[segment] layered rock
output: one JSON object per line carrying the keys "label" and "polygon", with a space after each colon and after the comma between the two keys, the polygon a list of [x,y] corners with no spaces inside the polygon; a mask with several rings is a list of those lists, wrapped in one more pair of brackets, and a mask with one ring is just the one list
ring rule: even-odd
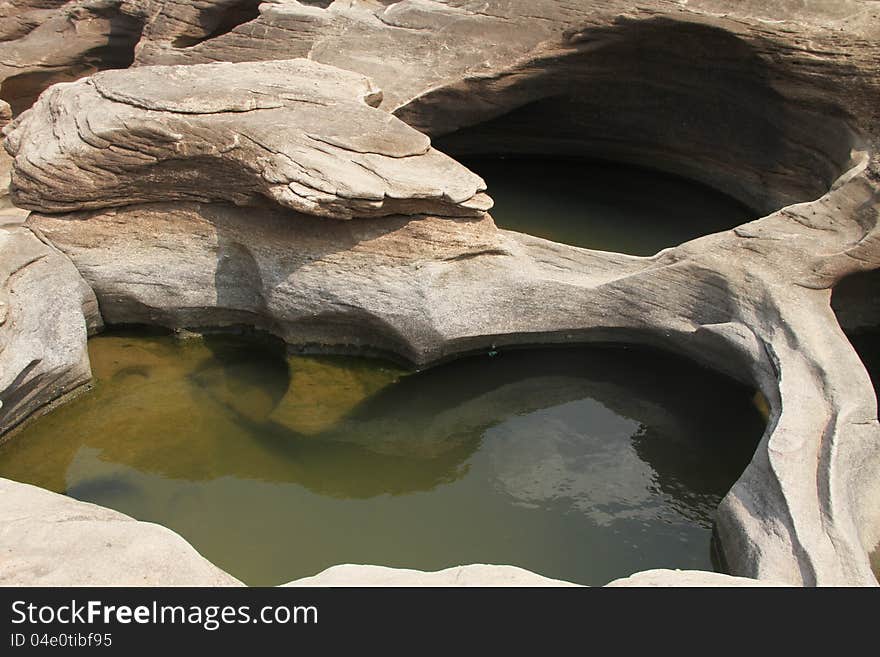
{"label": "layered rock", "polygon": [[561,154],[627,161],[678,173],[722,190],[765,214],[793,202],[818,198],[849,163],[850,147],[878,133],[877,93],[880,21],[876,11],[852,0],[811,3],[808,11],[793,3],[693,1],[633,3],[624,1],[492,0],[486,2],[409,0],[308,3],[286,0],[263,3],[242,22],[221,33],[207,31],[196,36],[190,25],[207,21],[230,2],[211,2],[195,7],[149,0],[128,1],[125,8],[148,22],[136,56],[136,64],[191,64],[212,61],[248,61],[298,56],[369,75],[384,91],[383,107],[434,138],[449,135],[442,145],[446,152]]}
{"label": "layered rock", "polygon": [[16,206],[50,212],[122,206],[155,201],[227,201],[242,205],[264,205],[266,199],[293,210],[339,219],[396,214],[432,213],[451,216],[475,216],[490,205],[482,179],[432,147],[428,138],[386,113],[369,106],[381,96],[364,77],[305,60],[277,62],[141,68],[133,71],[108,71],[79,82],[53,87],[32,109],[5,129],[7,149],[15,159],[10,195]]}
{"label": "layered rock", "polygon": [[115,511],[73,499],[32,486],[0,478],[0,571],[0,586],[233,586],[241,583],[202,557],[181,537],[169,529],[150,523],[140,522]]}
{"label": "layered rock", "polygon": [[[385,89],[380,105],[456,152],[592,155],[649,165],[702,180],[769,214],[761,220],[643,258],[578,249],[495,229],[477,178],[431,150],[426,138],[363,103],[380,101],[361,77],[298,61],[298,75],[322,81],[296,95],[265,87],[243,68],[142,69],[55,88],[10,133],[16,199],[36,211],[28,226],[69,255],[95,292],[108,322],[144,322],[176,327],[252,325],[293,343],[337,350],[386,351],[422,366],[476,350],[523,344],[634,341],[673,349],[756,385],[771,404],[770,425],[753,461],[718,510],[717,529],[721,553],[731,573],[791,584],[876,584],[867,555],[880,540],[880,429],[871,381],[830,310],[831,289],[843,278],[880,267],[878,238],[880,119],[877,67],[880,31],[873,9],[857,2],[782,3],[650,2],[635,8],[624,2],[430,2],[262,3],[208,2],[194,6],[130,0],[123,9],[147,23],[137,56],[140,64],[256,60],[300,56],[370,75]],[[333,111],[303,106],[329,97]],[[265,63],[283,80],[288,65]],[[155,71],[172,80],[161,92]],[[286,130],[266,128],[276,116]]]}
{"label": "layered rock", "polygon": [[490,219],[392,218],[342,223],[266,211],[255,224],[251,212],[231,206],[158,204],[57,216],[33,214],[28,224],[68,254],[95,290],[108,322],[133,321],[178,326],[249,324],[271,331],[292,344],[319,344],[339,349],[382,349],[422,365],[480,349],[553,342],[638,341],[673,349],[758,385],[772,406],[770,429],[749,468],[722,504],[717,524],[725,556],[733,573],[800,584],[874,583],[866,555],[878,536],[878,468],[876,402],[866,373],[832,317],[829,289],[846,274],[877,265],[876,191],[863,162],[817,203],[795,206],[732,231],[702,238],[646,259],[569,247],[497,229]]}
{"label": "layered rock", "polygon": [[88,332],[96,330],[102,325],[94,294],[69,260],[50,245],[38,239],[27,229],[17,224],[15,219],[0,215],[0,437],[29,416],[89,382],[91,378],[86,342]]}
{"label": "layered rock", "polygon": [[105,68],[120,68],[128,66],[132,61],[134,48],[140,37],[141,22],[120,10],[121,0],[2,0],[0,4],[0,98],[11,104],[17,114],[27,109],[41,92],[53,83],[72,80]]}

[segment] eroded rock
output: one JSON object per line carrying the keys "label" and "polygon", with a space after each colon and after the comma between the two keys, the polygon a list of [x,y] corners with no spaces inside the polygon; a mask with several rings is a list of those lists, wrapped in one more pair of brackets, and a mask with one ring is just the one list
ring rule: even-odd
{"label": "eroded rock", "polygon": [[877,194],[864,161],[818,202],[791,207],[766,218],[644,258],[581,249],[496,229],[491,219],[389,218],[342,223],[266,210],[255,223],[252,210],[214,204],[157,204],[64,215],[31,215],[28,224],[68,254],[97,293],[107,322],[143,322],[173,327],[246,324],[270,331],[291,344],[318,344],[337,350],[379,349],[424,365],[476,350],[520,344],[640,341],[680,352],[758,386],[771,405],[770,428],[749,468],[722,504],[717,524],[728,565],[736,574],[797,584],[874,583],[867,555],[880,529],[875,512],[880,468],[876,404],[869,378],[830,313],[829,288],[851,271],[877,266]]}
{"label": "eroded rock", "polygon": [[0,96],[11,105],[16,114],[28,108],[42,91],[54,83],[73,80],[105,68],[124,68],[132,62],[135,45],[141,36],[141,22],[120,10],[121,0],[64,0],[49,2],[42,0],[1,0],[0,5]]}
{"label": "eroded rock", "polygon": [[0,214],[0,404],[0,436],[37,411],[87,383],[91,378],[86,342],[88,332],[101,327],[101,320],[94,294],[68,259],[54,248],[41,241],[27,229],[17,224],[25,217]]}
{"label": "eroded rock", "polygon": [[206,560],[182,538],[171,530],[152,523],[141,522],[115,511],[69,498],[37,487],[0,478],[0,586],[235,586],[241,583]]}
{"label": "eroded rock", "polygon": [[452,159],[432,148],[429,139],[399,120],[369,105],[378,103],[379,93],[365,77],[305,60],[144,68],[127,71],[106,71],[80,82],[52,87],[32,109],[5,129],[7,150],[15,157],[11,193],[14,204],[28,209],[55,212],[129,205],[154,201],[229,201],[239,205],[265,205],[266,198],[284,207],[311,214],[339,219],[397,214],[431,213],[446,216],[476,216],[491,205],[482,180]]}

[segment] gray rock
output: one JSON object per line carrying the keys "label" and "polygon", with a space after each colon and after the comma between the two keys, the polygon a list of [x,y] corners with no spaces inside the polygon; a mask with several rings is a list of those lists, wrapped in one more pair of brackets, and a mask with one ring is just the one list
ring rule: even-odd
{"label": "gray rock", "polygon": [[[750,465],[719,507],[716,532],[728,569],[736,575],[795,585],[876,585],[867,554],[880,542],[880,437],[875,390],[830,307],[831,291],[842,279],[879,268],[878,219],[880,212],[880,24],[875,9],[855,0],[825,0],[812,3],[700,0],[682,3],[569,2],[373,2],[305,3],[288,0],[261,4],[258,14],[229,13],[230,2],[176,3],[130,0],[121,9],[145,23],[138,64],[183,64],[302,57],[367,75],[385,90],[380,105],[433,139],[445,151],[599,156],[678,172],[727,192],[769,216],[643,259],[579,249],[495,229],[477,183],[453,165],[422,167],[427,139],[388,120],[338,126],[333,114],[311,115],[303,102],[268,95],[282,107],[264,106],[234,75],[220,76],[230,93],[193,81],[208,99],[193,103],[176,83],[157,95],[154,68],[55,88],[17,123],[11,142],[23,204],[43,210],[28,225],[68,254],[96,293],[108,322],[134,321],[184,327],[248,324],[270,331],[295,345],[316,344],[332,350],[386,351],[423,366],[472,351],[521,344],[604,341],[643,342],[678,351],[757,386],[771,405],[769,427]],[[313,123],[323,145],[321,177],[291,164],[264,166],[282,152],[301,167],[314,146],[289,153],[287,136],[259,145],[235,143],[230,134],[261,137],[267,115]],[[339,192],[337,183],[350,184],[346,158],[370,155],[374,148],[340,147],[333,137],[370,139],[391,134],[402,155],[381,182]],[[385,185],[411,187],[416,171],[433,176],[429,192],[391,203]],[[179,135],[186,155],[181,173],[156,159]],[[404,214],[343,224],[291,212],[340,217]],[[345,97],[364,116],[382,116],[362,102],[363,78],[358,77],[359,98]],[[53,129],[72,147],[60,155]],[[206,170],[195,166],[194,155],[210,159]],[[324,81],[308,93],[324,99]],[[119,138],[128,150],[105,149]],[[474,216],[446,219],[417,213]],[[648,572],[641,582],[667,581]]]}
{"label": "gray rock", "polygon": [[41,241],[27,229],[17,224],[24,217],[0,211],[0,436],[31,415],[90,381],[91,373],[86,346],[87,333],[98,329],[102,324],[94,294],[68,259],[53,247]]}
{"label": "gray rock", "polygon": [[752,462],[719,509],[718,530],[727,563],[735,574],[796,584],[875,584],[866,555],[878,536],[878,470],[876,403],[866,372],[835,322],[829,303],[829,289],[844,275],[876,264],[875,193],[864,160],[821,200],[788,208],[738,229],[701,238],[646,259],[573,248],[497,229],[490,219],[389,218],[338,223],[266,209],[255,222],[253,211],[214,204],[155,204],[59,216],[32,214],[28,224],[69,255],[96,292],[107,322],[144,322],[176,327],[248,324],[270,331],[292,344],[319,344],[339,350],[384,350],[422,366],[469,351],[519,344],[618,341],[642,342],[671,349],[756,384],[771,404],[770,428]]}
{"label": "gray rock", "polygon": [[474,216],[491,206],[482,179],[432,147],[428,138],[388,114],[369,105],[377,103],[381,93],[363,76],[305,60],[144,68],[125,71],[106,71],[79,82],[52,87],[32,108],[5,129],[7,150],[15,158],[11,191],[13,203],[26,209],[56,212],[168,200],[228,201],[241,205],[266,205],[266,199],[301,212],[340,219],[396,214],[432,213],[447,216]]}
{"label": "gray rock", "polygon": [[[575,3],[558,0],[491,0],[484,2],[408,0],[392,3],[358,0],[320,6],[288,0],[261,3],[258,15],[221,34],[206,33],[182,48],[176,40],[185,33],[224,3],[200,3],[201,9],[153,0],[126,3],[138,6],[147,23],[135,64],[174,64],[304,57],[368,75],[384,92],[382,107],[433,138],[450,135],[439,147],[452,154],[466,152],[558,154],[613,159],[676,172],[725,191],[765,214],[791,203],[820,197],[847,164],[850,148],[860,141],[840,118],[852,114],[867,136],[877,135],[877,90],[880,25],[876,11],[855,0],[821,0],[804,9],[800,3],[747,1],[728,4],[717,0],[633,3],[622,0],[585,0]],[[846,110],[834,107],[834,98],[845,99]]]}
{"label": "gray rock", "polygon": [[0,586],[233,586],[242,584],[203,558],[181,537],[169,529],[150,523],[140,522],[115,511],[79,501],[36,487],[0,478],[0,582]]}

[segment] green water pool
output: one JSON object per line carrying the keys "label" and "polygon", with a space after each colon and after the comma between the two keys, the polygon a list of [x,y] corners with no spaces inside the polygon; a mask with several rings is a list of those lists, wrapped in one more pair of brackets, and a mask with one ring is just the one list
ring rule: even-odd
{"label": "green water pool", "polygon": [[271,585],[310,575],[338,563],[364,563],[431,570],[467,563],[514,564],[550,577],[594,585],[650,567],[711,568],[710,541],[714,509],[749,461],[765,424],[750,390],[678,358],[641,349],[595,347],[514,351],[467,358],[421,372],[410,372],[377,360],[323,356],[288,356],[282,347],[267,341],[224,335],[186,338],[126,330],[97,336],[88,343],[96,382],[93,390],[30,424],[0,449],[0,474],[118,510],[174,529],[217,565],[251,585]]}

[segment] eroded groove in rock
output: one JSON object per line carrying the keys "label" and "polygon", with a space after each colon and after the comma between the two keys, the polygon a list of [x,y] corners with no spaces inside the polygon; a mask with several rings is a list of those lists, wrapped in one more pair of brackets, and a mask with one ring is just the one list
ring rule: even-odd
{"label": "eroded groove in rock", "polygon": [[267,200],[301,212],[339,219],[400,214],[428,213],[447,216],[476,216],[491,205],[480,178],[431,146],[428,138],[373,105],[380,94],[365,77],[305,60],[278,62],[142,68],[125,71],[107,71],[76,83],[52,88],[35,107],[5,129],[7,150],[15,158],[11,191],[13,202],[26,209],[56,212],[127,205],[155,201],[228,201],[240,205],[265,205]]}
{"label": "eroded groove in rock", "polygon": [[86,342],[87,332],[97,330],[102,324],[94,294],[65,256],[38,239],[27,229],[19,225],[0,225],[0,436],[43,407],[88,382],[91,378]]}
{"label": "eroded groove in rock", "polygon": [[[798,584],[874,583],[867,554],[880,529],[875,510],[880,474],[876,404],[866,373],[830,316],[828,290],[842,277],[877,260],[877,195],[863,164],[818,202],[791,207],[731,231],[701,238],[645,259],[575,248],[496,229],[491,220],[386,219],[344,223],[266,212],[256,224],[245,209],[218,205],[147,205],[69,215],[32,215],[28,223],[69,255],[95,290],[108,323],[135,321],[175,326],[224,325],[247,320],[295,345],[306,343],[390,350],[421,365],[480,349],[552,342],[635,341],[672,349],[759,386],[772,407],[771,427],[750,467],[722,504],[718,520],[723,551],[734,573]],[[248,286],[260,292],[244,298],[217,287],[229,279],[217,274],[228,243],[248,254]]]}
{"label": "eroded groove in rock", "polygon": [[121,0],[60,0],[49,2],[38,0],[4,0],[0,6],[0,98],[8,102],[16,115],[30,107],[41,92],[54,83],[70,81],[102,69],[127,67],[133,62],[135,46],[141,37],[142,21],[120,11]]}

